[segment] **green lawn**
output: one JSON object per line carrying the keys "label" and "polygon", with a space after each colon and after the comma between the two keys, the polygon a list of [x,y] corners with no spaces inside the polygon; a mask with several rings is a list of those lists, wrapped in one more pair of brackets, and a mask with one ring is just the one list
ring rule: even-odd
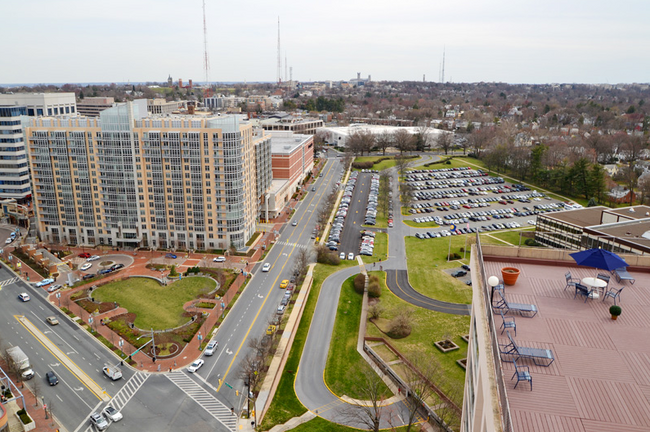
{"label": "green lawn", "polygon": [[[530,227],[532,228],[527,228],[519,230],[510,230],[498,232],[490,232],[489,234],[494,237],[501,239],[513,245],[518,246],[520,243],[520,232],[530,232],[534,231],[534,227]],[[521,246],[525,248],[524,242],[526,238],[524,236],[521,240]],[[487,233],[482,235],[482,239]]]}
{"label": "green lawn", "polygon": [[460,267],[460,262],[454,260],[447,262],[448,247],[451,238],[451,252],[459,253],[462,259],[463,254],[459,249],[465,246],[467,240],[467,250],[465,263],[469,262],[470,240],[475,238],[472,236],[464,235],[421,240],[410,236],[405,238],[408,270],[410,284],[419,292],[425,295],[439,300],[457,303],[471,303],[472,295],[472,288],[441,271],[446,268]]}
{"label": "green lawn", "polygon": [[[372,369],[356,350],[357,341],[359,329],[362,304],[362,296],[355,292],[353,284],[354,277],[350,277],[342,284],[340,297],[325,372],[325,381],[332,392],[339,396],[345,395],[358,399],[365,399],[364,392],[359,390],[364,386],[364,373],[371,373]],[[390,390],[382,383],[382,392],[388,397],[392,396]]]}
{"label": "green lawn", "polygon": [[418,223],[412,220],[403,220],[403,223],[409,226],[409,227],[418,228],[435,228],[439,227],[439,225],[433,221],[431,222]]}
{"label": "green lawn", "polygon": [[[371,169],[381,171],[395,166],[396,162],[394,158],[386,156],[390,158],[377,163],[375,162],[384,157],[385,156],[365,156],[363,157],[356,157],[354,162],[367,162],[371,161],[375,163]],[[354,171],[362,171],[359,169],[353,168]]]}
{"label": "green lawn", "polygon": [[297,330],[293,344],[286,363],[275,395],[262,423],[262,430],[268,430],[276,424],[282,424],[294,417],[304,414],[307,410],[297,398],[294,388],[295,374],[298,369],[300,360],[321,287],[323,281],[334,272],[339,271],[342,267],[319,264],[315,267],[313,284],[307,300],[301,321]]}
{"label": "green lawn", "polygon": [[[320,417],[317,417],[290,430],[296,432],[358,432],[359,429],[349,427],[328,421]],[[402,432],[406,431],[406,427],[400,427],[398,428],[384,429],[393,432]],[[417,429],[411,428],[412,432]]]}
{"label": "green lawn", "polygon": [[[401,339],[391,339],[370,322],[367,327],[367,336],[383,337],[407,358],[412,358],[423,353],[440,367],[439,372],[439,379],[436,383],[439,387],[449,391],[448,395],[461,407],[462,402],[465,372],[455,361],[467,357],[467,344],[461,337],[469,333],[470,317],[440,313],[416,307],[400,299],[389,291],[385,285],[385,272],[370,272],[379,276],[382,286],[382,293],[380,299],[380,304],[384,310],[381,319],[384,326],[399,313],[406,310],[410,312],[412,332],[409,336]],[[433,342],[449,338],[461,348],[444,354],[433,346]]]}
{"label": "green lawn", "polygon": [[95,290],[92,294],[98,300],[104,302],[116,302],[130,312],[136,314],[135,325],[139,328],[161,330],[176,327],[189,321],[189,317],[183,317],[183,304],[215,289],[216,285],[215,281],[209,278],[199,277],[188,277],[167,286],[162,286],[156,281],[145,278],[131,278],[121,281],[110,283]]}
{"label": "green lawn", "polygon": [[375,242],[375,246],[373,252],[373,256],[362,256],[362,259],[365,264],[367,264],[380,261],[380,260],[385,261],[388,257],[388,234],[379,232],[376,232]]}

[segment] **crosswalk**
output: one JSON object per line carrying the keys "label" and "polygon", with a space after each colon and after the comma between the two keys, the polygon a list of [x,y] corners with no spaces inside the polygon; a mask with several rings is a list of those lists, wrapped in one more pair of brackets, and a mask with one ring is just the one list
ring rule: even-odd
{"label": "crosswalk", "polygon": [[221,402],[192,379],[186,373],[179,371],[175,371],[165,376],[217,420],[230,430],[235,431],[237,424],[237,418],[228,407]]}
{"label": "crosswalk", "polygon": [[292,247],[297,247],[301,249],[308,249],[308,246],[303,244],[300,244],[292,242],[281,241],[277,241],[276,244]]}
{"label": "crosswalk", "polygon": [[15,277],[13,278],[8,279],[1,281],[0,282],[0,289],[5,286],[8,285],[12,284],[20,280],[20,278],[19,277]]}

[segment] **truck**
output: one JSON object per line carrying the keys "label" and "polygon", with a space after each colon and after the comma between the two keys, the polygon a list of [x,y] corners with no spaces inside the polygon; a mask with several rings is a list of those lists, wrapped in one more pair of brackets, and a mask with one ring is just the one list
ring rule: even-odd
{"label": "truck", "polygon": [[120,369],[115,366],[111,366],[109,365],[104,367],[103,366],[103,371],[106,376],[110,378],[114,381],[118,380],[122,378],[122,374],[120,370]]}
{"label": "truck", "polygon": [[26,354],[22,351],[20,347],[16,346],[7,349],[6,351],[10,361],[24,381],[33,378],[34,374],[30,364],[29,359]]}

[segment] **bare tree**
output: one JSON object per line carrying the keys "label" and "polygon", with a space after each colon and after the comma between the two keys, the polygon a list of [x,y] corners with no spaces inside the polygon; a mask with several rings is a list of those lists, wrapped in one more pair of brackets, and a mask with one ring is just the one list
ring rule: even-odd
{"label": "bare tree", "polygon": [[404,183],[400,183],[400,200],[402,204],[402,206],[407,207],[412,203],[413,197],[413,188],[410,184]]}
{"label": "bare tree", "polygon": [[350,135],[346,142],[346,147],[355,155],[359,155],[363,156],[365,152],[369,152],[374,147],[375,141],[373,134],[368,131],[364,130],[359,130]]}
{"label": "bare tree", "polygon": [[31,391],[34,396],[35,400],[35,407],[38,407],[39,401],[42,395],[41,388],[39,380],[35,379],[34,379],[31,384]]}
{"label": "bare tree", "polygon": [[369,430],[376,432],[380,430],[381,419],[385,409],[384,402],[387,396],[383,390],[385,387],[381,379],[373,370],[363,372],[364,377],[363,384],[359,391],[366,404],[360,405],[353,405],[346,409],[345,415],[349,420],[362,423]]}
{"label": "bare tree", "polygon": [[395,145],[399,150],[401,154],[406,151],[411,151],[413,148],[413,138],[411,134],[404,129],[397,129],[393,134],[393,141]]}
{"label": "bare tree", "polygon": [[413,425],[416,421],[419,413],[423,405],[431,396],[435,394],[435,390],[432,384],[438,381],[444,374],[440,366],[439,362],[430,356],[425,356],[420,353],[409,359],[411,363],[416,369],[406,367],[402,369],[404,373],[403,377],[409,387],[409,394],[404,398],[404,403],[408,410],[408,416],[406,428],[406,432],[410,432]]}
{"label": "bare tree", "polygon": [[431,139],[430,133],[430,129],[427,125],[423,125],[418,127],[417,132],[413,136],[414,146],[417,151],[426,151],[430,149]]}
{"label": "bare tree", "polygon": [[382,132],[382,133],[376,136],[375,139],[376,146],[381,150],[383,155],[387,154],[386,153],[386,149],[391,146],[392,142],[392,136],[390,133],[386,132]]}
{"label": "bare tree", "polygon": [[476,129],[469,135],[468,140],[469,144],[475,153],[476,157],[480,156],[482,150],[488,147],[489,143],[492,141],[494,134],[493,128],[485,127],[480,129]]}
{"label": "bare tree", "polygon": [[442,131],[437,135],[436,142],[437,147],[444,151],[445,155],[447,155],[449,150],[453,147],[453,134],[451,133]]}
{"label": "bare tree", "polygon": [[640,200],[641,204],[644,204],[647,198],[650,198],[650,174],[646,173],[639,177],[638,182],[638,186],[640,194],[641,195]]}
{"label": "bare tree", "polygon": [[396,166],[398,171],[400,175],[404,175],[410,166],[412,162],[412,159],[407,157],[399,156],[395,158],[396,162]]}

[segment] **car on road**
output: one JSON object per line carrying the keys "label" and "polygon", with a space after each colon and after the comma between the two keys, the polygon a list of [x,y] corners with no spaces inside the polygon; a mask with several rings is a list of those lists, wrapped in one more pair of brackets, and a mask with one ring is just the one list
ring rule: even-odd
{"label": "car on road", "polygon": [[197,371],[203,366],[204,362],[204,360],[200,359],[198,359],[194,361],[187,369],[188,372],[193,373]]}
{"label": "car on road", "polygon": [[46,278],[48,279],[44,279],[39,282],[36,283],[36,287],[43,287],[48,285],[54,282],[54,279],[50,278]]}
{"label": "car on road", "polygon": [[285,280],[287,279],[281,281],[280,288],[285,289],[288,285],[289,284],[289,280]]}
{"label": "car on road", "polygon": [[9,244],[14,240],[11,238],[7,238],[5,242],[5,244]]}
{"label": "car on road", "polygon": [[125,265],[121,263],[117,263],[115,264],[114,264],[110,267],[111,271],[116,271],[121,269],[125,267]]}
{"label": "car on road", "polygon": [[213,341],[209,342],[205,349],[204,354],[207,356],[212,356],[216,350],[218,346],[218,342],[216,341]]}
{"label": "car on road", "polygon": [[213,258],[213,262],[225,262],[226,260],[227,259],[223,256],[218,256]]}
{"label": "car on road", "polygon": [[263,267],[262,268],[262,272],[268,272],[270,270],[271,266],[271,264],[269,263],[264,263]]}
{"label": "car on road", "polygon": [[107,429],[109,425],[106,419],[102,416],[95,412],[90,415],[90,423],[98,430],[103,430]]}
{"label": "car on road", "polygon": [[89,253],[84,252],[77,255],[79,256],[77,257],[84,258],[86,259],[91,257],[91,254]]}
{"label": "car on road", "polygon": [[88,258],[87,259],[88,262],[95,261],[100,259],[100,256],[96,255],[94,255]]}
{"label": "car on road", "polygon": [[167,253],[165,256],[165,258],[176,259],[177,257],[178,256],[172,253]]}
{"label": "car on road", "polygon": [[467,275],[467,271],[463,270],[457,270],[451,274],[451,276],[456,278],[465,276]]}
{"label": "car on road", "polygon": [[284,313],[285,309],[285,305],[279,305],[277,309],[277,313],[278,315],[282,315]]}
{"label": "car on road", "polygon": [[349,260],[353,260],[354,258],[354,254],[353,252],[349,252],[348,255],[347,259]]}
{"label": "car on road", "polygon": [[93,264],[89,262],[83,264],[80,268],[81,271],[85,271],[91,268]]}
{"label": "car on road", "polygon": [[317,188],[313,187],[312,186],[311,191],[315,192],[317,190],[315,189]]}
{"label": "car on road", "polygon": [[54,316],[50,316],[46,318],[46,322],[51,325],[54,326],[54,325],[58,325],[59,323],[58,319]]}
{"label": "car on road", "polygon": [[52,285],[46,290],[50,293],[51,293],[58,290],[62,288],[62,285],[58,284],[54,284],[56,285]]}
{"label": "car on road", "polygon": [[26,293],[20,293],[18,297],[21,301],[26,302],[30,300],[30,296]]}
{"label": "car on road", "polygon": [[50,386],[54,386],[58,384],[58,378],[53,371],[50,371],[46,373],[46,378]]}
{"label": "car on road", "polygon": [[297,226],[297,221],[294,221],[290,224],[293,226]]}
{"label": "car on road", "polygon": [[97,275],[93,274],[85,274],[82,278],[83,280],[87,280],[95,277]]}
{"label": "car on road", "polygon": [[104,416],[114,422],[120,421],[123,417],[123,415],[118,411],[114,408],[110,406],[107,406],[103,411]]}

